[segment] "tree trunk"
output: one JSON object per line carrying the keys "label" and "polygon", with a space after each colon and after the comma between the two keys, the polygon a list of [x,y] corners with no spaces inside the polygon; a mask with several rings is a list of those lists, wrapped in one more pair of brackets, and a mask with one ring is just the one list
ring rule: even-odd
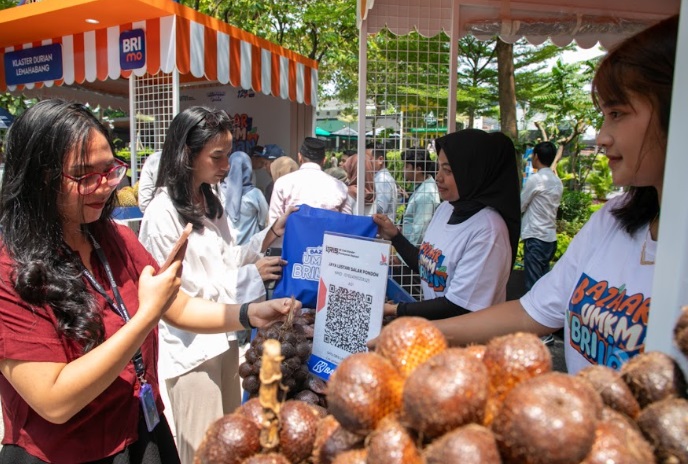
{"label": "tree trunk", "polygon": [[513,45],[504,42],[498,38],[496,46],[498,65],[498,83],[501,131],[511,138],[516,144],[518,140],[518,136],[516,112],[516,102],[514,72]]}

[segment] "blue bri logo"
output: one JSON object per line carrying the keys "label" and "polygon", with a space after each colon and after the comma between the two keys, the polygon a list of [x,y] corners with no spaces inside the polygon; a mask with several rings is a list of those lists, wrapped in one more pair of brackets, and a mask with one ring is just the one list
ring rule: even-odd
{"label": "blue bri logo", "polygon": [[122,32],[119,39],[120,59],[120,68],[123,70],[131,70],[140,68],[144,66],[146,61],[145,46],[145,31],[140,29],[133,30]]}

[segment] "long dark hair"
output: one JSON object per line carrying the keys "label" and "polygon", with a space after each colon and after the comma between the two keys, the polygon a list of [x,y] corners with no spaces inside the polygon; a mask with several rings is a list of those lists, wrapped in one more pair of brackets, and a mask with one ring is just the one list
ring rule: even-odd
{"label": "long dark hair", "polygon": [[[657,140],[662,141],[666,145],[671,106],[671,100],[678,28],[678,16],[673,16],[627,39],[609,53],[601,62],[592,83],[592,99],[599,108],[601,101],[612,101],[624,104],[630,104],[630,94],[634,93],[646,97],[651,104],[661,133]],[[628,200],[612,212],[628,233],[632,234],[646,224],[652,221],[659,213],[658,191],[652,186],[636,187],[630,186]],[[644,143],[653,143],[646,137]]]}
{"label": "long dark hair", "polygon": [[162,151],[156,183],[156,187],[167,187],[168,193],[177,211],[185,223],[191,222],[195,230],[203,230],[202,222],[204,215],[210,218],[220,218],[224,212],[221,202],[210,185],[205,183],[200,186],[207,205],[207,212],[193,205],[193,162],[208,142],[220,135],[232,130],[232,122],[225,111],[199,106],[195,106],[187,109],[177,115],[173,120],[168,129]]}
{"label": "long dark hair", "polygon": [[[84,105],[57,100],[45,100],[33,106],[15,120],[8,133],[5,144],[5,169],[0,197],[0,225],[2,229],[2,243],[15,264],[11,284],[22,299],[34,307],[51,306],[57,320],[57,330],[61,335],[78,343],[87,351],[103,341],[104,331],[102,318],[89,291],[81,277],[82,268],[79,257],[65,253],[66,246],[63,237],[63,223],[58,205],[58,194],[61,190],[63,166],[68,155],[74,151],[80,161],[86,163],[89,157],[88,148],[92,135],[98,131],[110,141],[108,131]],[[99,219],[93,226],[94,230],[106,227],[114,207],[114,195],[111,195]]]}

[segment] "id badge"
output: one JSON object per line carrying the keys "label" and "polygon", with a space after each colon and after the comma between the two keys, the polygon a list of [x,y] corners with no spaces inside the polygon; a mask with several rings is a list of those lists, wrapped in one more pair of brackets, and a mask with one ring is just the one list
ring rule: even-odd
{"label": "id badge", "polygon": [[151,433],[160,421],[160,419],[155,402],[152,387],[147,382],[141,385],[139,396],[148,431]]}

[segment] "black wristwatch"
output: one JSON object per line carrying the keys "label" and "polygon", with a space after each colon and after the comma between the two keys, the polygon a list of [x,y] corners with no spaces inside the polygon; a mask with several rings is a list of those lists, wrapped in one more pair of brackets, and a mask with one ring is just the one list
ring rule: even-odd
{"label": "black wristwatch", "polygon": [[243,303],[240,308],[239,315],[239,321],[243,327],[247,330],[251,330],[255,327],[251,325],[248,314],[248,308],[250,303]]}

